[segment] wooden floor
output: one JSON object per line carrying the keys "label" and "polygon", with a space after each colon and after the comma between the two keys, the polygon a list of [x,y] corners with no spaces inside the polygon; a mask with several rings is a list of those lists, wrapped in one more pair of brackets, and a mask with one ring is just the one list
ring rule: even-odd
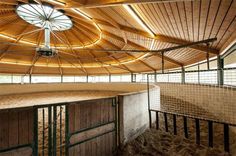
{"label": "wooden floor", "polygon": [[46,92],[38,93],[22,94],[10,95],[6,95],[0,96],[0,109],[11,108],[19,107],[23,107],[37,105],[47,104],[65,102],[78,101],[95,99],[115,96],[123,92],[100,91],[64,91],[62,92]]}

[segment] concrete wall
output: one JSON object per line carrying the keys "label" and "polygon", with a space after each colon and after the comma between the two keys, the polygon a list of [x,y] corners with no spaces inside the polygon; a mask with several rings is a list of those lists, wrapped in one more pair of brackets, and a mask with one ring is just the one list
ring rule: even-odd
{"label": "concrete wall", "polygon": [[[119,96],[119,103],[120,127],[120,142],[121,144],[125,144],[126,142],[134,139],[142,133],[148,128],[149,128],[149,121],[148,102],[148,98],[147,91],[136,93],[131,94],[127,94]],[[160,91],[159,87],[156,86],[150,90],[150,94],[156,94],[155,99],[153,95],[151,99],[150,100],[151,108],[159,108],[160,104]]]}

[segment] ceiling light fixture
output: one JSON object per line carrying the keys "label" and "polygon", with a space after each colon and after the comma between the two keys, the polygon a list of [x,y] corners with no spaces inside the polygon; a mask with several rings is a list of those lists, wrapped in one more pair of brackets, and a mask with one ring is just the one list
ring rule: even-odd
{"label": "ceiling light fixture", "polygon": [[39,27],[45,29],[45,30],[48,29],[51,31],[62,31],[70,29],[73,25],[71,19],[63,13],[57,10],[52,7],[47,5],[31,4],[21,4],[23,5],[19,5],[16,9],[16,11],[19,16],[20,17],[27,22],[37,27]]}
{"label": "ceiling light fixture", "polygon": [[139,16],[132,7],[133,6],[127,5],[124,4],[123,6],[135,20],[151,35],[151,37],[155,37],[155,34],[153,32],[145,23]]}

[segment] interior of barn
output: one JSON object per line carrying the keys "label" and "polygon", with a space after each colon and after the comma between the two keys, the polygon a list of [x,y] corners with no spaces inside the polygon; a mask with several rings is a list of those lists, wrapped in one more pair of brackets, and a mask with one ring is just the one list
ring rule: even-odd
{"label": "interior of barn", "polygon": [[115,156],[178,156],[217,156],[228,155],[236,156],[236,38],[236,0],[0,0],[0,156]]}

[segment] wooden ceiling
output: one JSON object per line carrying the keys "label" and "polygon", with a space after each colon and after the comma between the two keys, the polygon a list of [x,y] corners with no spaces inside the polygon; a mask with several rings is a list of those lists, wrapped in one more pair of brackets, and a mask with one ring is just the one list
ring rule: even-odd
{"label": "wooden ceiling", "polygon": [[[62,39],[58,39],[55,35],[51,35],[51,45],[58,48],[63,47],[58,54],[58,55],[52,58],[37,57],[37,53],[31,44],[40,45],[44,43],[44,32],[38,28],[29,24],[20,18],[15,11],[18,5],[24,3],[32,3],[34,0],[0,0],[0,73],[39,74],[92,75],[109,74],[130,73],[151,72],[161,70],[161,55],[158,53],[146,54],[148,53],[137,53],[102,51],[80,50],[84,48],[88,49],[111,49],[116,50],[123,49],[156,50],[166,48],[216,37],[217,41],[211,43],[209,47],[203,44],[186,48],[166,52],[164,56],[165,68],[167,69],[179,67],[205,60],[208,52],[211,58],[221,53],[230,43],[236,39],[236,0],[131,0],[46,0],[35,0],[35,2],[42,4],[49,3],[57,9],[63,10],[63,12],[73,20],[73,27],[68,30],[54,33]],[[128,5],[148,28],[153,32],[153,36],[125,9],[124,5]],[[72,10],[76,8],[91,18],[90,20]]]}

